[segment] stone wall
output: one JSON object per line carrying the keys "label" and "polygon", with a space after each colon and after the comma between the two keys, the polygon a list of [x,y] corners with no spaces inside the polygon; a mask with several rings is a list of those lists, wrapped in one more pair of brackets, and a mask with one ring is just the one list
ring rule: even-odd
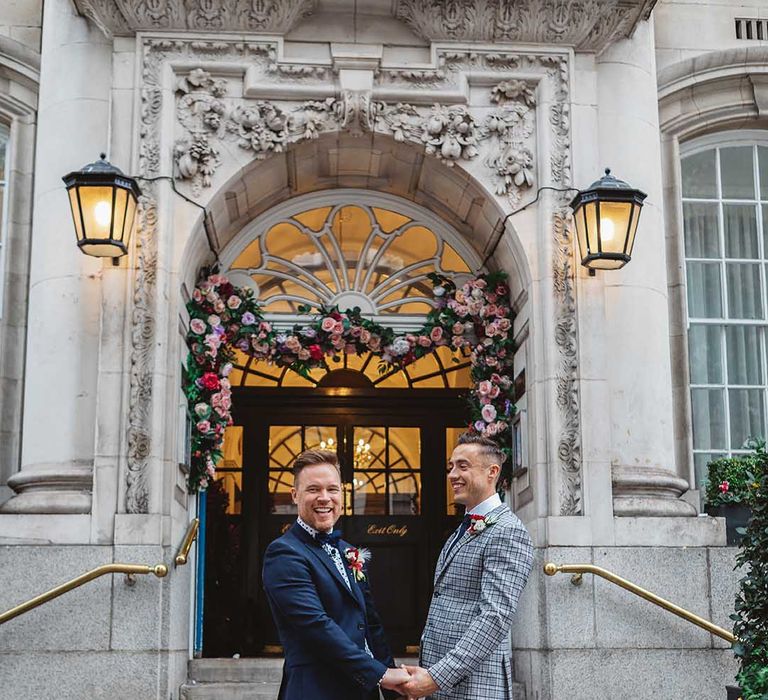
{"label": "stone wall", "polygon": [[[0,685],[16,700],[35,700],[54,697],[60,700],[135,698],[165,700],[177,696],[178,688],[186,677],[191,566],[171,570],[166,578],[158,579],[152,575],[136,577],[135,584],[127,585],[123,574],[102,576],[40,607],[4,624],[0,636]],[[18,546],[0,546],[0,612],[100,565],[113,562],[151,564],[171,561],[172,553],[168,548],[140,546]]]}
{"label": "stone wall", "polygon": [[0,36],[5,36],[35,51],[40,51],[42,15],[42,0],[4,0],[0,5]]}
{"label": "stone wall", "polygon": [[581,585],[572,585],[569,574],[557,574],[551,578],[542,573],[544,562],[593,564],[606,569],[730,631],[733,625],[727,616],[732,612],[739,574],[733,571],[736,547],[548,547],[537,549],[534,570],[522,597],[513,633],[515,679],[526,684],[527,700],[594,700],[691,698],[717,700],[725,697],[725,686],[733,681],[737,666],[728,643],[597,576],[584,575]]}

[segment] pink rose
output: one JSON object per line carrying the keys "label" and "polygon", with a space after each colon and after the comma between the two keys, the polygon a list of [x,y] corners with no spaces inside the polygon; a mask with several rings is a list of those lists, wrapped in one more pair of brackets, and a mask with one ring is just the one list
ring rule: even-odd
{"label": "pink rose", "polygon": [[360,338],[361,342],[367,345],[371,340],[371,332],[365,329],[361,329],[360,336]]}
{"label": "pink rose", "polygon": [[368,343],[370,350],[375,352],[379,350],[381,343],[381,339],[378,335],[372,334],[369,342]]}
{"label": "pink rose", "polygon": [[265,321],[263,321],[259,323],[259,330],[262,332],[267,333],[271,332],[272,328],[270,323]]}
{"label": "pink rose", "polygon": [[193,299],[196,303],[200,303],[202,301],[203,297],[203,296],[200,290],[196,288],[193,292],[193,296],[192,294]]}
{"label": "pink rose", "polygon": [[479,289],[483,289],[487,287],[487,285],[486,281],[481,278],[480,279],[476,279],[473,284],[475,288]]}
{"label": "pink rose", "polygon": [[333,333],[336,334],[343,334],[344,330],[344,326],[342,322],[340,321],[336,321],[333,327]]}
{"label": "pink rose", "polygon": [[190,323],[190,327],[193,333],[200,335],[204,334],[206,330],[207,326],[203,320],[199,319],[192,319]]}
{"label": "pink rose", "polygon": [[200,420],[196,425],[198,432],[205,434],[211,431],[211,423],[207,420]]}
{"label": "pink rose", "polygon": [[298,353],[298,358],[303,361],[307,361],[311,358],[311,354],[309,350],[305,348],[302,348]]}
{"label": "pink rose", "polygon": [[429,337],[423,335],[418,337],[418,344],[423,347],[430,347],[432,343],[432,342]]}
{"label": "pink rose", "polygon": [[220,299],[214,303],[214,309],[217,313],[221,313],[225,311],[226,307],[225,303]]}
{"label": "pink rose", "polygon": [[499,396],[500,392],[499,386],[493,385],[488,395],[491,399],[495,399]]}
{"label": "pink rose", "polygon": [[321,329],[325,332],[329,333],[333,331],[336,324],[336,322],[333,318],[325,317],[321,323]]}
{"label": "pink rose", "polygon": [[462,335],[464,332],[464,324],[460,323],[461,322],[456,322],[455,324],[454,322],[452,329],[452,333],[455,335]]}
{"label": "pink rose", "polygon": [[488,423],[492,423],[495,419],[497,415],[497,412],[495,408],[492,404],[488,404],[483,406],[481,413],[482,418]]}
{"label": "pink rose", "polygon": [[478,383],[478,391],[481,396],[486,396],[490,394],[493,387],[491,381],[485,380]]}
{"label": "pink rose", "polygon": [[227,307],[234,310],[238,309],[242,303],[242,300],[237,295],[233,295],[228,298],[227,303]]}
{"label": "pink rose", "polygon": [[430,335],[431,340],[435,343],[439,342],[442,338],[443,332],[442,328],[438,326],[432,328]]}

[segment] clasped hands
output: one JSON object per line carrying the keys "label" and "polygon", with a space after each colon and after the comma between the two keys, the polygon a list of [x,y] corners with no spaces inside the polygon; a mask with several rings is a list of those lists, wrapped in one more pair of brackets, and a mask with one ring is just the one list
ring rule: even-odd
{"label": "clasped hands", "polygon": [[416,666],[409,666],[403,665],[399,668],[388,669],[380,683],[383,688],[396,691],[411,700],[428,696],[438,690],[439,687],[426,669]]}

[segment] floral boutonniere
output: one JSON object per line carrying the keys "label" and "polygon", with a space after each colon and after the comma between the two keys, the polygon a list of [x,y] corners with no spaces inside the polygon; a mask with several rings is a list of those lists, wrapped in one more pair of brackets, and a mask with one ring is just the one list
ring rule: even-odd
{"label": "floral boutonniere", "polygon": [[487,516],[475,515],[471,515],[471,523],[468,529],[469,535],[478,535],[498,521],[499,517],[497,516]]}
{"label": "floral boutonniere", "polygon": [[351,570],[353,571],[354,576],[356,581],[364,581],[366,578],[364,571],[364,565],[372,558],[369,549],[350,547],[345,549],[345,557]]}

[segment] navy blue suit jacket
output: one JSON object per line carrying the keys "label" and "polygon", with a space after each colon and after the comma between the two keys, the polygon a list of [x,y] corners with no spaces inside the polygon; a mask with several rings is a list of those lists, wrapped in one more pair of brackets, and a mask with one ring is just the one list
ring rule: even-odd
{"label": "navy blue suit jacket", "polygon": [[[349,569],[350,591],[330,557],[308,532],[295,523],[286,533],[268,546],[264,558],[263,581],[274,619],[284,650],[285,662],[279,700],[367,700],[378,697],[377,685],[388,667],[395,667],[392,655],[384,636],[381,622],[374,607],[367,581],[357,581]],[[375,658],[371,658],[365,650],[365,638]],[[342,555],[349,544],[341,540],[339,545]]]}

